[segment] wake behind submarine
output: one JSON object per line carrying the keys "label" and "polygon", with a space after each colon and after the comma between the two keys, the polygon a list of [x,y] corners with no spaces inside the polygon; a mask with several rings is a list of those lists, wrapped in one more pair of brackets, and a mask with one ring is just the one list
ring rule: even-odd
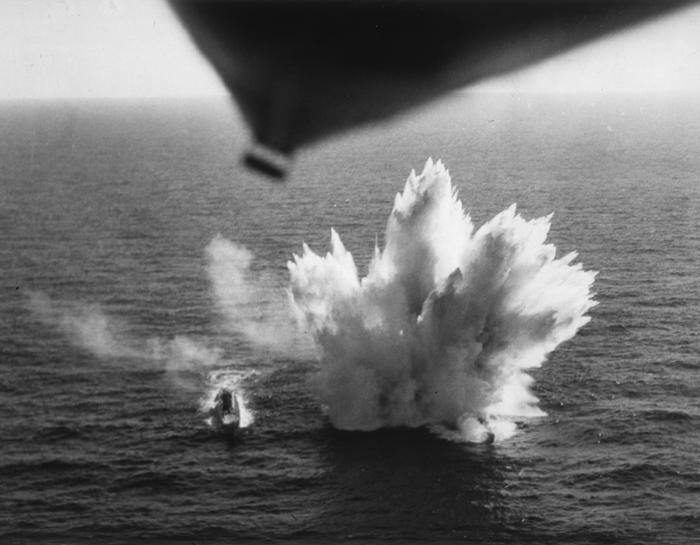
{"label": "wake behind submarine", "polygon": [[171,0],[171,5],[204,55],[209,59],[240,108],[256,142],[242,158],[246,166],[277,179],[286,176],[295,149],[335,133],[389,117],[478,80],[512,71],[596,38],[698,0],[444,0],[323,0]]}

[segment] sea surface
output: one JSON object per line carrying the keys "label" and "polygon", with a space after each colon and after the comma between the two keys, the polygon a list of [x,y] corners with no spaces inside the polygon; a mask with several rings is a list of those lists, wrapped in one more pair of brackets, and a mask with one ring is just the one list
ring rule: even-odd
{"label": "sea surface", "polygon": [[[364,128],[301,151],[286,183],[273,183],[244,170],[238,160],[248,138],[235,107],[226,101],[0,102],[0,539],[1,543],[263,542],[335,543],[632,544],[691,544],[700,540],[700,104],[681,96],[460,94],[382,126]],[[420,171],[427,158],[442,159],[477,227],[514,202],[526,219],[554,213],[550,238],[561,254],[576,250],[586,269],[598,270],[591,321],[533,372],[533,392],[546,416],[523,419],[514,437],[488,445],[446,440],[424,428],[352,432],[333,429],[315,390],[316,358],[254,344],[228,326],[213,293],[206,248],[218,234],[252,252],[251,268],[275,298],[288,283],[287,261],[307,243],[320,254],[329,248],[331,226],[337,230],[363,272],[382,236],[394,199],[412,168]],[[251,419],[235,441],[218,436],[209,427],[202,407],[222,377],[235,377]]]}

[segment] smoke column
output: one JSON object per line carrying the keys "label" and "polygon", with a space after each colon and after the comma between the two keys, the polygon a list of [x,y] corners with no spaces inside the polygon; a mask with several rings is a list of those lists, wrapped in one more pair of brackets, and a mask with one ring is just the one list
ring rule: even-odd
{"label": "smoke column", "polygon": [[238,399],[241,416],[240,426],[244,428],[254,423],[254,415],[248,408],[248,397],[243,383],[256,373],[240,371],[231,360],[226,359],[221,348],[209,346],[205,343],[180,335],[167,339],[157,337],[141,338],[126,333],[132,328],[118,319],[105,313],[98,305],[88,305],[77,302],[53,301],[45,293],[29,291],[28,307],[34,315],[44,323],[60,330],[71,340],[72,344],[90,353],[101,360],[122,360],[133,363],[154,365],[165,369],[178,387],[198,391],[202,389],[201,381],[182,374],[191,371],[206,372],[206,391],[200,400],[200,411],[206,414],[214,404],[214,399],[220,388],[225,387],[234,391]]}
{"label": "smoke column", "polygon": [[277,279],[264,272],[254,272],[250,269],[255,255],[243,246],[218,235],[206,246],[207,270],[216,306],[222,315],[226,329],[240,337],[259,350],[266,350],[286,355],[293,355],[301,358],[313,357],[314,351],[308,336],[300,335],[290,308],[286,291]]}
{"label": "smoke column", "polygon": [[594,304],[591,289],[596,274],[575,263],[575,252],[556,259],[556,248],[546,242],[551,216],[527,221],[517,214],[514,204],[476,231],[453,188],[449,173],[441,163],[428,160],[421,175],[411,173],[401,194],[397,194],[387,226],[384,249],[376,248],[366,277],[360,278],[352,257],[335,231],[331,231],[331,252],[322,258],[304,244],[302,255],[289,262],[291,301],[302,327],[310,331],[320,352],[321,368],[317,383],[332,424],[340,429],[371,430],[388,426],[433,426],[446,435],[471,441],[500,440],[515,431],[514,418],[543,414],[529,388],[532,380],[526,371],[541,365],[548,353],[570,338],[590,319],[585,314]]}

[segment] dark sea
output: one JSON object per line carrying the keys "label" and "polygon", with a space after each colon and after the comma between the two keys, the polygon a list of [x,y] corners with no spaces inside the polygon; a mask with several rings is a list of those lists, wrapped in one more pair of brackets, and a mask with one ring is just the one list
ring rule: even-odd
{"label": "dark sea", "polygon": [[[688,544],[700,542],[700,101],[678,96],[462,94],[387,124],[343,135],[301,151],[287,183],[272,183],[245,170],[238,161],[249,137],[233,105],[223,100],[155,101],[3,102],[0,109],[0,543],[271,543]],[[227,328],[214,300],[205,250],[218,233],[253,252],[252,270],[276,290],[288,285],[287,260],[306,243],[325,253],[334,227],[364,272],[377,239],[381,245],[394,198],[412,168],[420,170],[428,157],[443,159],[476,226],[515,202],[526,219],[554,213],[550,238],[561,254],[575,250],[586,268],[598,271],[592,320],[534,371],[533,392],[546,416],[522,420],[514,437],[488,445],[445,440],[426,429],[385,429],[369,433],[333,429],[315,390],[316,359],[259,347]],[[240,376],[252,422],[233,440],[219,436],[208,426],[201,401],[212,392],[212,372]]]}

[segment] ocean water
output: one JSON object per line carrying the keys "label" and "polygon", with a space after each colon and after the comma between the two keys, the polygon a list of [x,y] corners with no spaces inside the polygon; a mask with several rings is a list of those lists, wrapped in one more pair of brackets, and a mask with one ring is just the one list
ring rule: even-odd
{"label": "ocean water", "polygon": [[[3,103],[0,107],[0,537],[3,543],[130,542],[140,541],[243,542],[692,543],[700,536],[700,378],[700,105],[684,97],[499,95],[461,95],[388,124],[357,131],[303,151],[288,182],[273,184],[242,169],[237,160],[248,138],[232,105],[222,101]],[[533,392],[544,415],[518,418],[516,433],[490,444],[449,439],[426,427],[380,427],[373,431],[338,430],[319,392],[319,362],[307,338],[289,337],[283,310],[289,278],[286,262],[306,244],[321,255],[331,247],[330,227],[335,228],[364,276],[377,244],[384,245],[387,218],[411,168],[420,172],[428,156],[444,161],[466,210],[477,228],[513,203],[526,220],[554,213],[549,239],[562,255],[575,250],[585,269],[598,271],[590,323],[551,353],[542,367],[531,371]],[[247,425],[235,440],[222,439],[209,428],[203,408],[219,384],[234,384],[243,395]],[[217,239],[251,252],[243,294],[218,292],[216,278],[235,278],[236,269],[217,269]]]}

